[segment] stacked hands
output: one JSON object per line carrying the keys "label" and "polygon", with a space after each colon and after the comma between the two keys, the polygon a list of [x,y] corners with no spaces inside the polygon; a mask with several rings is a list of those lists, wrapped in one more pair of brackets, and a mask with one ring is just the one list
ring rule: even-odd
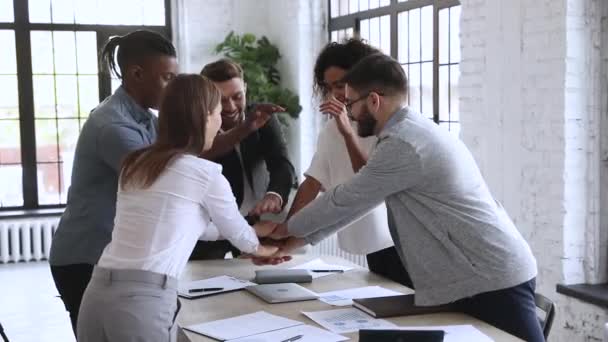
{"label": "stacked hands", "polygon": [[[288,255],[290,251],[306,244],[305,240],[287,236],[287,225],[269,221],[260,221],[253,226],[261,242],[256,252],[250,255],[245,254],[240,257],[245,258],[251,258],[254,264],[259,265],[264,265],[269,264],[276,265],[291,260],[291,256]],[[285,108],[269,103],[259,103],[254,106],[253,110],[246,113],[245,124],[252,130],[256,130],[264,126],[274,113],[284,112]],[[248,214],[252,216],[260,216],[266,213],[279,214],[282,210],[282,199],[276,194],[272,193],[268,193],[255,206]]]}
{"label": "stacked hands", "polygon": [[261,242],[256,252],[252,255],[243,255],[244,258],[251,258],[253,263],[257,265],[276,265],[293,259],[289,254],[291,251],[307,244],[304,238],[299,238],[288,235],[287,227],[285,223],[279,223],[268,221],[260,221],[253,226]]}
{"label": "stacked hands", "polygon": [[282,200],[280,196],[274,193],[267,193],[255,206],[249,213],[250,216],[256,216],[258,217],[266,213],[279,214],[282,210]]}
{"label": "stacked hands", "polygon": [[[253,226],[261,242],[256,252],[249,255],[245,254],[240,257],[245,258],[250,258],[257,265],[276,265],[293,259],[289,254],[291,251],[307,244],[304,238],[300,238],[289,236],[286,223],[279,223],[268,221],[260,221]],[[340,133],[344,136],[354,135],[354,131],[351,125],[351,119],[344,103],[332,96],[320,105],[319,110],[321,113],[329,115],[336,120],[337,126]],[[258,129],[266,124],[269,119],[274,113],[284,111],[284,108],[271,104],[257,104],[253,111],[249,112],[246,118],[246,124],[253,129]],[[276,214],[282,211],[282,202],[280,197],[273,193],[268,193],[251,211],[249,215],[259,216],[266,213],[271,213]]]}

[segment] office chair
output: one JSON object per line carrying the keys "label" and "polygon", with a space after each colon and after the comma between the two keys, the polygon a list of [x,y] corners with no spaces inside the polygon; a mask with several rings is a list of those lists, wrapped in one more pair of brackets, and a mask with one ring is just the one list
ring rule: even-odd
{"label": "office chair", "polygon": [[0,336],[1,336],[3,341],[5,342],[9,342],[8,338],[5,333],[3,327],[1,323],[0,324]]}
{"label": "office chair", "polygon": [[536,305],[539,309],[545,313],[544,319],[539,316],[539,321],[545,338],[547,341],[552,326],[555,315],[555,306],[553,302],[546,297],[536,292],[535,297],[535,301]]}

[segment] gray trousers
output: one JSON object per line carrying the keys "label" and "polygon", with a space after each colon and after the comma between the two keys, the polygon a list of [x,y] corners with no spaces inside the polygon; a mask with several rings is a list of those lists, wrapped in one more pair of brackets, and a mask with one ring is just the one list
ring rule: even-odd
{"label": "gray trousers", "polygon": [[152,272],[139,270],[118,270],[95,267],[91,280],[85,291],[80,308],[77,331],[77,342],[137,342],[143,341],[158,342],[176,342],[177,325],[175,321],[180,306],[177,300],[177,279],[164,275]]}

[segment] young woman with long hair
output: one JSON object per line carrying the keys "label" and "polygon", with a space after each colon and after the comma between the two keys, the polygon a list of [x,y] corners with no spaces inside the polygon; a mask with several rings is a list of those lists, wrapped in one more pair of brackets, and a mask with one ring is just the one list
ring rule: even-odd
{"label": "young woman with long hair", "polygon": [[[159,115],[159,133],[156,143],[132,153],[124,160],[118,189],[115,221],[111,242],[104,250],[84,295],[79,314],[78,342],[104,341],[173,341],[175,337],[175,318],[179,309],[177,298],[177,281],[198,238],[203,235],[210,240],[225,238],[243,252],[259,256],[271,256],[278,248],[261,245],[254,230],[240,214],[229,184],[222,174],[220,165],[197,157],[211,146],[221,124],[220,92],[211,81],[199,75],[179,75],[166,87]],[[274,225],[267,221],[257,225]]]}

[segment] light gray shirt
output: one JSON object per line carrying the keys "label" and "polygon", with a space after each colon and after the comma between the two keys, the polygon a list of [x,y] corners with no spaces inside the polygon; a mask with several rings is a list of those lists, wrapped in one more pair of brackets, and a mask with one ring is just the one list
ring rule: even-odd
{"label": "light gray shirt", "polygon": [[115,214],[119,173],[123,159],[130,152],[148,146],[156,140],[157,132],[157,121],[156,117],[136,103],[123,88],[119,87],[116,91],[93,110],[83,127],[77,143],[73,166],[71,186],[68,193],[67,204],[52,242],[49,263],[57,266],[83,263],[96,264],[105,246],[110,242]]}
{"label": "light gray shirt", "polygon": [[492,196],[470,152],[460,140],[420,114],[406,108],[394,113],[378,136],[379,140],[375,151],[366,165],[351,180],[330,190],[288,220],[289,235],[305,238],[314,245],[356,219],[384,200],[388,209],[389,227],[397,249],[414,283],[417,305],[434,305],[447,303],[482,293],[512,287],[532,279],[537,275],[536,261],[529,247],[503,208]]}

